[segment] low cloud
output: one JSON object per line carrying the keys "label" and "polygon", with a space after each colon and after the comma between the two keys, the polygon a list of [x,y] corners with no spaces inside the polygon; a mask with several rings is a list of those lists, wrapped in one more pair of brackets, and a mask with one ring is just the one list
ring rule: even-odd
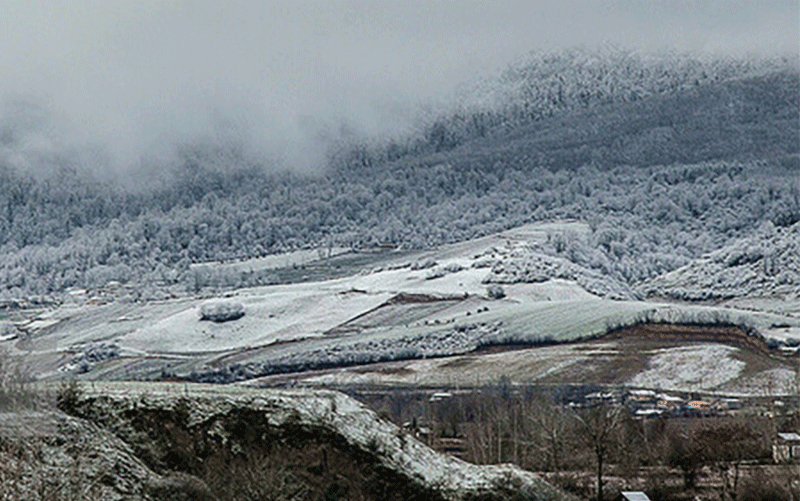
{"label": "low cloud", "polygon": [[458,85],[493,74],[529,51],[581,45],[611,44],[646,51],[670,50],[736,54],[797,54],[799,5],[793,0],[766,2],[733,0],[642,2],[633,0],[560,2],[554,1],[393,1],[344,0],[294,2],[134,1],[19,2],[0,0],[6,24],[0,36],[0,70],[5,77],[0,85],[0,149],[4,162],[35,170],[67,160],[113,176],[148,161],[166,161],[179,144],[195,141],[234,142],[269,166],[309,170],[318,167],[331,144],[348,137],[402,134],[412,129],[423,111],[443,104]]}

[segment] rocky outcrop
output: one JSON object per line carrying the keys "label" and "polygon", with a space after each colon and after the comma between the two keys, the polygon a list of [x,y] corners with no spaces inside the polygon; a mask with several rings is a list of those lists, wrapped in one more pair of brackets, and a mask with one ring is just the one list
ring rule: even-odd
{"label": "rocky outcrop", "polygon": [[[349,498],[345,493],[358,493],[359,498],[381,500],[567,500],[572,498],[531,473],[510,465],[478,466],[435,452],[351,398],[337,392],[310,390],[263,390],[239,387],[166,383],[102,383],[77,393],[64,404],[72,414],[98,424],[121,439],[147,467],[160,474],[175,471],[205,480],[219,498],[246,499],[247,494],[232,495],[231,488],[252,489],[280,485],[280,493],[295,493],[296,499]],[[246,479],[259,478],[248,488]]]}
{"label": "rocky outcrop", "polygon": [[204,482],[197,477],[181,474],[157,474],[146,466],[126,443],[109,431],[89,421],[73,417],[54,411],[40,412],[19,411],[0,413],[0,499],[51,500],[96,500],[111,501],[118,500],[135,501],[191,499],[197,501],[211,500],[213,496]]}

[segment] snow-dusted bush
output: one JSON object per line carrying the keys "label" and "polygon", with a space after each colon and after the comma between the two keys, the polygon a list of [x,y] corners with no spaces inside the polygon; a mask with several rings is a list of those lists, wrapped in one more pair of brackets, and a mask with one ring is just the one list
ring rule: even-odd
{"label": "snow-dusted bush", "polygon": [[443,277],[446,274],[444,270],[440,268],[438,268],[430,271],[426,274],[425,279],[427,280],[431,280]]}
{"label": "snow-dusted bush", "polygon": [[502,299],[506,295],[503,287],[499,285],[494,284],[490,285],[486,288],[487,296],[491,299]]}
{"label": "snow-dusted bush", "polygon": [[120,355],[120,347],[115,343],[87,343],[83,345],[70,347],[76,353],[71,359],[68,367],[72,367],[82,373],[88,372],[91,368],[93,364],[101,362],[116,357]]}
{"label": "snow-dusted bush", "polygon": [[444,270],[449,273],[456,273],[465,269],[464,268],[463,266],[457,263],[451,263],[444,266]]}
{"label": "snow-dusted bush", "polygon": [[360,341],[346,339],[334,344],[308,349],[286,352],[259,362],[233,365],[200,373],[192,373],[186,376],[190,380],[199,382],[218,383],[225,383],[273,374],[303,371],[390,361],[448,356],[468,353],[482,346],[491,346],[504,343],[508,337],[504,335],[501,323],[475,323],[455,326],[436,331],[394,338],[364,340]]}
{"label": "snow-dusted bush", "polygon": [[486,268],[493,267],[497,262],[497,260],[492,258],[484,258],[476,260],[472,263],[471,268]]}
{"label": "snow-dusted bush", "polygon": [[239,319],[245,315],[244,307],[241,303],[229,301],[215,301],[201,305],[200,312],[200,319],[213,321],[219,323]]}
{"label": "snow-dusted bush", "polygon": [[433,258],[428,258],[428,259],[415,262],[411,266],[411,270],[418,270],[430,268],[435,267],[437,263]]}
{"label": "snow-dusted bush", "polygon": [[483,279],[483,283],[492,284],[535,283],[545,282],[553,278],[557,278],[576,282],[588,292],[604,298],[624,300],[639,298],[639,293],[626,284],[618,281],[595,270],[590,269],[560,257],[547,255],[531,251],[524,251],[493,266],[490,274]]}
{"label": "snow-dusted bush", "polygon": [[671,272],[645,282],[642,287],[648,295],[664,296],[686,301],[707,301],[749,296],[769,296],[798,297],[800,293],[800,261],[797,257],[800,253],[800,222],[789,228],[778,228],[767,223],[751,234]]}

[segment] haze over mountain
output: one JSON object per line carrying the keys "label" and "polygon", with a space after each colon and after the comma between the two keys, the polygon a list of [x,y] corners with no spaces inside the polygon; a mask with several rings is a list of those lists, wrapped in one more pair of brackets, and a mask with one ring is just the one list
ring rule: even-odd
{"label": "haze over mountain", "polygon": [[[212,260],[245,259],[293,249],[338,246],[361,248],[382,244],[419,248],[475,237],[535,220],[570,217],[590,222],[592,236],[587,242],[569,238],[561,248],[571,260],[631,284],[673,269],[748,232],[766,220],[780,227],[800,222],[800,190],[798,180],[800,85],[796,61],[784,58],[702,60],[686,56],[644,57],[626,52],[574,50],[537,55],[511,67],[491,86],[494,102],[440,113],[420,131],[393,139],[356,141],[334,153],[327,168],[314,174],[271,173],[240,144],[196,141],[180,147],[177,160],[160,165],[164,182],[135,193],[90,179],[68,155],[53,155],[54,174],[40,178],[6,163],[0,173],[1,238],[0,295],[14,297],[27,294],[57,294],[69,287],[99,287],[110,281],[170,285],[203,284],[189,264]],[[222,281],[234,285],[270,283],[272,276],[250,276],[244,284],[240,276]],[[15,152],[19,143],[15,128],[6,133],[6,151]]]}
{"label": "haze over mountain", "polygon": [[[622,2],[610,3],[507,2],[489,7],[482,3],[388,3],[380,7],[360,2],[279,5],[140,2],[119,8],[96,2],[54,6],[14,3],[4,5],[11,28],[2,32],[0,137],[0,297],[59,296],[67,288],[98,288],[110,281],[137,284],[137,294],[150,298],[154,287],[204,288],[208,282],[190,265],[207,261],[252,258],[290,250],[339,246],[361,249],[380,244],[419,249],[469,238],[544,219],[572,217],[590,223],[590,239],[567,238],[553,253],[630,285],[676,268],[747,233],[766,220],[782,228],[800,220],[798,184],[798,7],[794,2],[671,2]],[[271,283],[275,276],[255,274],[214,279],[228,286]]]}
{"label": "haze over mountain", "polygon": [[470,89],[482,78],[491,79],[531,50],[549,52],[568,47],[608,45],[646,53],[676,51],[718,56],[796,56],[798,5],[790,0],[764,3],[751,1],[659,2],[528,2],[513,0],[489,5],[483,2],[395,2],[374,3],[357,1],[272,3],[254,2],[145,2],[115,3],[88,1],[48,5],[36,2],[2,2],[6,27],[0,34],[0,70],[4,76],[0,96],[4,145],[13,137],[11,151],[2,152],[5,162],[30,171],[49,171],[66,162],[107,178],[123,172],[129,183],[159,172],[180,144],[211,143],[241,146],[262,168],[318,169],[338,142],[376,136],[403,136],[425,126],[441,109],[464,104],[464,92],[453,92],[459,87]]}

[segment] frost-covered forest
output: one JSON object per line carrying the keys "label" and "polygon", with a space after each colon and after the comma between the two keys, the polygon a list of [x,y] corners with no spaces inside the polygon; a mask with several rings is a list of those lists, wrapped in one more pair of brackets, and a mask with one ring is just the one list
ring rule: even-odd
{"label": "frost-covered forest", "polygon": [[[509,68],[499,79],[462,90],[456,105],[421,120],[418,133],[402,137],[362,140],[330,152],[328,165],[317,173],[277,172],[242,152],[236,144],[196,144],[180,146],[180,161],[164,166],[166,184],[133,191],[89,176],[76,159],[66,154],[39,158],[54,167],[48,175],[38,175],[17,169],[11,159],[20,146],[19,121],[0,120],[0,298],[56,297],[69,288],[100,288],[112,281],[132,284],[141,297],[150,297],[158,287],[189,288],[192,263],[250,258],[297,249],[340,246],[364,249],[381,243],[417,249],[466,239],[538,220],[572,217],[589,223],[591,234],[587,240],[565,234],[555,235],[551,252],[632,285],[674,269],[745,236],[766,223],[780,229],[800,221],[800,81],[796,61],[699,59],[686,56],[649,57],[617,51],[573,51],[533,55]],[[232,277],[232,285],[254,285],[274,279],[269,274]]]}

